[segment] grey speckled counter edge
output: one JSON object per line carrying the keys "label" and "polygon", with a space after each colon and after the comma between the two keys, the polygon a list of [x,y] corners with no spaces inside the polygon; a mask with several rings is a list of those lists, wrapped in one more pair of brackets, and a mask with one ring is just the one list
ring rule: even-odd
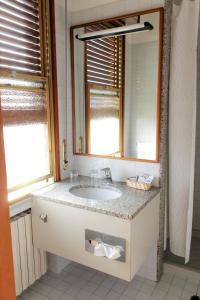
{"label": "grey speckled counter edge", "polygon": [[[108,215],[115,217],[121,218],[127,220],[131,220],[160,192],[160,188],[153,188],[149,191],[142,191],[127,187],[125,183],[118,182],[114,182],[113,184],[106,185],[99,181],[93,182],[91,185],[90,178],[82,176],[79,176],[75,182],[71,182],[69,179],[52,185],[46,188],[40,190],[32,194],[33,200],[36,199],[50,201],[57,203],[91,211]],[[76,186],[91,186],[92,185],[93,187],[106,188],[117,190],[121,192],[119,197],[115,199],[109,200],[96,200],[83,198],[75,196],[70,193],[70,189],[74,188]]]}

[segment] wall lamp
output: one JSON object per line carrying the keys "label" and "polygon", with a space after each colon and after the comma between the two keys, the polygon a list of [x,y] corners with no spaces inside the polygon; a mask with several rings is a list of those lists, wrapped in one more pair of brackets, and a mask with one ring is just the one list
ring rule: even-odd
{"label": "wall lamp", "polygon": [[143,22],[145,23],[140,23],[118,27],[111,28],[103,30],[81,34],[77,34],[76,37],[78,39],[82,41],[87,41],[96,39],[100,39],[108,37],[115,36],[125,35],[127,34],[153,30],[153,26],[148,22]]}

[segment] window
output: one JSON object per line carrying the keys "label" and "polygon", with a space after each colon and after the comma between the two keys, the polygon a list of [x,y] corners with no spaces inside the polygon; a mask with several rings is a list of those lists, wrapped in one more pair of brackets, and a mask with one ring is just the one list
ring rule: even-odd
{"label": "window", "polygon": [[43,185],[49,180],[52,181],[55,174],[55,156],[53,128],[53,96],[51,59],[50,20],[49,0],[0,0],[0,99],[3,116],[4,136],[9,200],[12,200],[29,192],[33,189]]}
{"label": "window", "polygon": [[[122,146],[122,119],[121,115],[123,110],[123,105],[122,101],[123,95],[122,85],[123,75],[123,57],[124,37],[107,37],[109,38],[97,39],[86,42],[86,121],[87,125],[86,129],[87,135],[87,151],[91,154],[99,154],[115,156],[122,156],[123,151]],[[85,31],[87,32],[96,31],[123,25],[125,24],[119,20],[102,24],[86,26]],[[105,131],[100,130],[105,127]]]}

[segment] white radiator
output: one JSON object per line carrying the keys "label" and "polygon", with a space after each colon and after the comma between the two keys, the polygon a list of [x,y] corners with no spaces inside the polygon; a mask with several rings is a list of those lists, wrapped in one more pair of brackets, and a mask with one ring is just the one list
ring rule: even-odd
{"label": "white radiator", "polygon": [[26,289],[31,285],[45,273],[47,269],[46,256],[46,252],[34,247],[33,245],[32,232],[31,213],[32,212],[28,211],[17,216],[11,219],[12,245],[13,249],[14,269],[15,277],[16,295],[19,295]]}

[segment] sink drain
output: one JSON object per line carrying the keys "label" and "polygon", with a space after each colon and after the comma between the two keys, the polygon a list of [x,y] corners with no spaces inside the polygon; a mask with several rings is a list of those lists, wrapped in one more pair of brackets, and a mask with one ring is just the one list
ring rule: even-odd
{"label": "sink drain", "polygon": [[200,300],[200,297],[196,295],[195,295],[191,297],[191,300]]}

